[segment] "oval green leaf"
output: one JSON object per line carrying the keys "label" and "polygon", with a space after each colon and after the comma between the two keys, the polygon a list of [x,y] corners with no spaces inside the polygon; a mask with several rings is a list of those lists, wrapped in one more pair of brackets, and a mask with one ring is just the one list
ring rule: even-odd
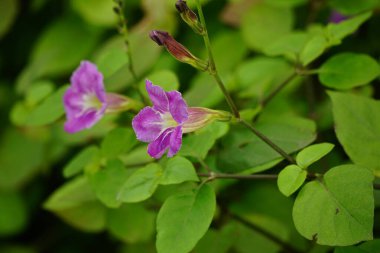
{"label": "oval green leaf", "polygon": [[289,196],[293,193],[300,188],[306,179],[307,175],[307,171],[304,170],[296,165],[289,165],[282,170],[278,176],[277,184],[279,189],[285,196]]}
{"label": "oval green leaf", "polygon": [[306,169],[306,168],[320,159],[324,156],[328,154],[334,147],[334,145],[330,143],[322,143],[318,144],[315,144],[308,147],[307,147],[299,152],[296,158],[297,165],[304,169]]}

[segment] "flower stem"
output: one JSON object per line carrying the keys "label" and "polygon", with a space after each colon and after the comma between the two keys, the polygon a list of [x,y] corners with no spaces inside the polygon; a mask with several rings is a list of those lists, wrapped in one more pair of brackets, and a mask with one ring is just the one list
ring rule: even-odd
{"label": "flower stem", "polygon": [[273,149],[292,164],[294,164],[296,163],[294,159],[289,155],[281,148],[274,143],[267,137],[246,121],[242,119],[239,122],[249,129],[257,136],[263,141],[266,143]]}
{"label": "flower stem", "polygon": [[128,69],[132,76],[134,81],[133,83],[133,87],[139,95],[142,100],[144,104],[149,104],[147,100],[140,90],[138,86],[138,82],[139,80],[134,67],[132,53],[129,37],[129,33],[127,25],[127,22],[123,12],[123,1],[121,0],[114,0],[117,6],[113,9],[117,15],[119,19],[119,33],[123,36],[124,42],[126,48],[126,52],[128,60]]}
{"label": "flower stem", "polygon": [[257,174],[247,175],[235,174],[215,173],[198,173],[198,176],[201,177],[209,177],[215,179],[241,179],[245,180],[260,179],[277,179],[278,177],[278,175],[274,174]]}
{"label": "flower stem", "polygon": [[294,72],[278,86],[265,98],[261,101],[261,104],[263,108],[266,104],[267,104],[289,83],[298,75],[296,74],[298,73]]}
{"label": "flower stem", "polygon": [[219,75],[216,67],[215,62],[211,48],[211,45],[209,37],[203,12],[200,0],[196,1],[200,21],[204,29],[203,37],[206,48],[208,53],[209,63],[208,71],[213,77],[217,83],[223,94],[229,106],[235,117],[239,119],[240,115],[238,110],[235,104],[225,86]]}

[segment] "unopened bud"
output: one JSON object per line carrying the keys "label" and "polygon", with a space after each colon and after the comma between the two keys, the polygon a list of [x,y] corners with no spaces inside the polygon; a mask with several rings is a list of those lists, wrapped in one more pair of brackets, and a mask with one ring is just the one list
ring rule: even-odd
{"label": "unopened bud", "polygon": [[214,110],[206,108],[200,107],[189,107],[188,110],[188,116],[189,114],[188,120],[184,123],[182,127],[183,133],[187,133],[195,131],[204,127],[215,121],[215,120],[220,121],[230,121],[232,117],[231,113],[224,111]]}
{"label": "unopened bud", "polygon": [[205,71],[208,69],[208,64],[204,61],[194,56],[188,49],[178,42],[168,33],[164,31],[152,30],[149,35],[152,40],[156,42],[159,46],[164,46],[170,54],[174,57],[179,61],[189,64],[196,68],[200,70]]}
{"label": "unopened bud", "polygon": [[205,30],[199,20],[197,16],[188,6],[184,0],[178,0],[175,5],[181,17],[194,31],[195,32],[201,35],[205,34]]}
{"label": "unopened bud", "polygon": [[132,100],[134,99],[119,94],[113,93],[107,93],[106,96],[106,100],[107,106],[106,113],[113,113],[131,110],[137,111],[141,109],[143,106],[140,101]]}

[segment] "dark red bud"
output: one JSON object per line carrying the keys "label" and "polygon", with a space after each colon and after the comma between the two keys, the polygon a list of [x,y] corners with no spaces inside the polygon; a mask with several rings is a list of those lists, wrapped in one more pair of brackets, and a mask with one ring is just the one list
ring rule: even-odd
{"label": "dark red bud", "polygon": [[169,38],[167,37],[172,37],[167,32],[156,30],[154,30],[149,33],[150,38],[154,41],[160,46],[161,46],[165,45],[165,41]]}
{"label": "dark red bud", "polygon": [[186,5],[186,1],[180,0],[178,0],[175,5],[175,6],[179,13],[181,13],[185,12],[188,8],[187,3]]}

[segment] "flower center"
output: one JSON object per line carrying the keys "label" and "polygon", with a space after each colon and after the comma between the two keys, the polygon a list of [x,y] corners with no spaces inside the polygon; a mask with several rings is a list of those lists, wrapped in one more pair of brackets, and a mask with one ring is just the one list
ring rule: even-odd
{"label": "flower center", "polygon": [[163,114],[161,114],[161,117],[163,121],[163,129],[174,127],[178,126],[178,123],[177,123],[169,112]]}
{"label": "flower center", "polygon": [[86,110],[92,108],[90,109],[94,109],[98,110],[101,109],[102,105],[102,103],[95,94],[91,93],[93,94],[87,94],[83,95],[83,104],[84,108],[82,109]]}

